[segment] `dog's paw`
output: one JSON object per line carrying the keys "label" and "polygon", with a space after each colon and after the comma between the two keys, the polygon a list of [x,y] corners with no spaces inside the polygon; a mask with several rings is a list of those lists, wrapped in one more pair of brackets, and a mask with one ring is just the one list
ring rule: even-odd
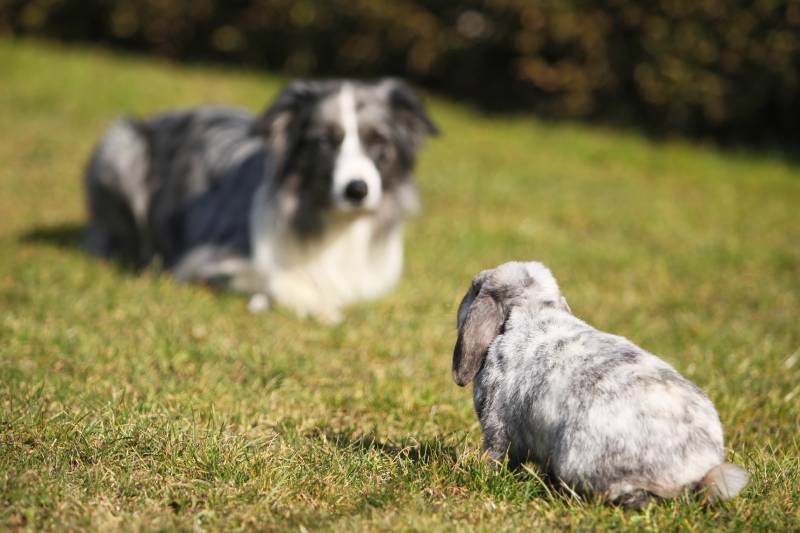
{"label": "dog's paw", "polygon": [[337,307],[321,307],[317,305],[309,306],[294,305],[292,309],[297,317],[301,319],[310,319],[321,324],[330,325],[335,325],[341,323],[343,320],[343,314]]}
{"label": "dog's paw", "polygon": [[247,306],[249,311],[254,314],[259,313],[266,311],[270,309],[270,301],[266,294],[261,293],[257,293],[252,296]]}
{"label": "dog's paw", "polygon": [[323,310],[312,313],[312,317],[319,322],[326,325],[335,325],[340,324],[343,320],[343,316],[341,312],[337,309],[331,309],[327,310]]}

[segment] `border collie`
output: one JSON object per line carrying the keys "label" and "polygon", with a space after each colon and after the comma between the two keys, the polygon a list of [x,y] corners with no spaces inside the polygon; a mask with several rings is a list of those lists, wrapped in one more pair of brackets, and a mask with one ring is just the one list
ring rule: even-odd
{"label": "border collie", "polygon": [[235,108],[208,106],[168,112],[143,120],[124,118],[113,123],[95,148],[85,178],[90,219],[87,234],[87,249],[98,256],[113,257],[140,269],[156,258],[180,280],[209,284],[253,294],[249,307],[254,310],[268,307],[273,300],[303,316],[313,316],[326,322],[339,322],[343,305],[383,295],[398,281],[403,265],[403,221],[417,209],[417,194],[411,173],[417,152],[427,136],[439,134],[419,98],[406,84],[390,78],[378,81],[300,81],[288,85],[260,117]]}

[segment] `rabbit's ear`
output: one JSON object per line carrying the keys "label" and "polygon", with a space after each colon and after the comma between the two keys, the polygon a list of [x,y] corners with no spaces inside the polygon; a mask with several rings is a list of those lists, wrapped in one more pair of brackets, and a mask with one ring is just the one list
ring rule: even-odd
{"label": "rabbit's ear", "polygon": [[[491,343],[499,335],[505,315],[500,304],[485,290],[480,290],[476,297],[473,289],[464,297],[461,306],[469,305],[464,320],[460,321],[457,342],[454,349],[452,369],[454,381],[460,386],[464,386],[473,380],[482,365]],[[474,298],[470,305],[468,301],[470,297]]]}

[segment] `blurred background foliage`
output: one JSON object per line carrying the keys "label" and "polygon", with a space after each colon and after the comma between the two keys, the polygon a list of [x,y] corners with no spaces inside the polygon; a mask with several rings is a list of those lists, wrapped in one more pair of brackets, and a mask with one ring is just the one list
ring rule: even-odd
{"label": "blurred background foliage", "polygon": [[180,60],[217,60],[267,68],[294,76],[355,76],[400,75],[436,91],[497,111],[533,111],[544,117],[599,120],[638,125],[654,133],[712,137],[720,141],[755,141],[797,146],[800,129],[800,1],[791,0],[373,0],[0,0],[0,35],[40,35],[68,41],[92,41]]}

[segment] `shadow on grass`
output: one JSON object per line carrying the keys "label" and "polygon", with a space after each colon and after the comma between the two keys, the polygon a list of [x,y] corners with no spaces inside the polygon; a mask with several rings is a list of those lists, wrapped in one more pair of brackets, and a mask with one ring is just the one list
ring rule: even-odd
{"label": "shadow on grass", "polygon": [[106,261],[116,267],[119,271],[127,273],[136,273],[141,272],[141,268],[121,258],[100,257],[89,253],[85,245],[85,224],[65,223],[64,224],[42,227],[36,227],[22,234],[19,238],[20,242],[27,244],[39,244],[56,247],[61,249],[75,251],[100,260]]}
{"label": "shadow on grass", "polygon": [[69,223],[64,224],[44,227],[36,227],[21,235],[20,241],[24,243],[45,244],[67,249],[84,250],[84,238],[85,226],[81,224]]}
{"label": "shadow on grass", "polygon": [[425,465],[438,460],[443,460],[455,463],[459,458],[463,449],[463,442],[448,442],[442,438],[421,441],[411,438],[405,438],[398,441],[383,440],[372,433],[368,433],[359,435],[349,431],[341,431],[337,432],[326,428],[319,428],[311,433],[312,437],[332,443],[340,449],[354,450],[360,452],[377,451],[387,456],[394,457],[400,457],[420,465]]}
{"label": "shadow on grass", "polygon": [[[400,457],[422,466],[441,460],[455,464],[464,459],[467,453],[464,440],[466,436],[459,438],[452,436],[437,437],[433,439],[423,440],[408,437],[395,441],[381,439],[373,433],[358,434],[353,431],[335,431],[322,427],[311,431],[310,437],[329,442],[341,449],[363,452],[376,451],[390,457]],[[527,479],[531,472],[529,468],[525,468],[520,465],[511,466],[506,464],[500,469],[522,479]],[[474,457],[482,462],[487,459],[479,454]],[[546,477],[546,473],[537,474]]]}
{"label": "shadow on grass", "polygon": [[[140,263],[128,257],[115,256],[111,257],[91,253],[85,245],[85,238],[86,226],[82,224],[70,223],[63,224],[43,227],[36,227],[20,235],[18,240],[25,244],[40,244],[77,252],[100,261],[106,262],[114,267],[121,273],[135,275],[142,274],[147,271],[157,274],[166,271],[158,257]],[[234,291],[226,289],[227,278],[221,276],[220,279],[194,283],[196,285],[217,293],[238,294]]]}
{"label": "shadow on grass", "polygon": [[454,495],[481,494],[499,501],[514,501],[523,502],[536,499],[565,505],[583,505],[589,502],[600,502],[595,498],[583,496],[556,480],[540,467],[530,462],[512,467],[505,463],[498,468],[491,468],[483,455],[469,450],[462,438],[450,435],[424,440],[405,438],[395,441],[379,438],[374,433],[359,434],[353,431],[334,431],[329,428],[323,427],[311,431],[308,437],[333,445],[342,450],[362,454],[377,452],[395,461],[407,462],[413,465],[405,481],[412,484],[418,482],[429,483],[426,472],[435,471],[438,482],[445,485],[441,490]]}

